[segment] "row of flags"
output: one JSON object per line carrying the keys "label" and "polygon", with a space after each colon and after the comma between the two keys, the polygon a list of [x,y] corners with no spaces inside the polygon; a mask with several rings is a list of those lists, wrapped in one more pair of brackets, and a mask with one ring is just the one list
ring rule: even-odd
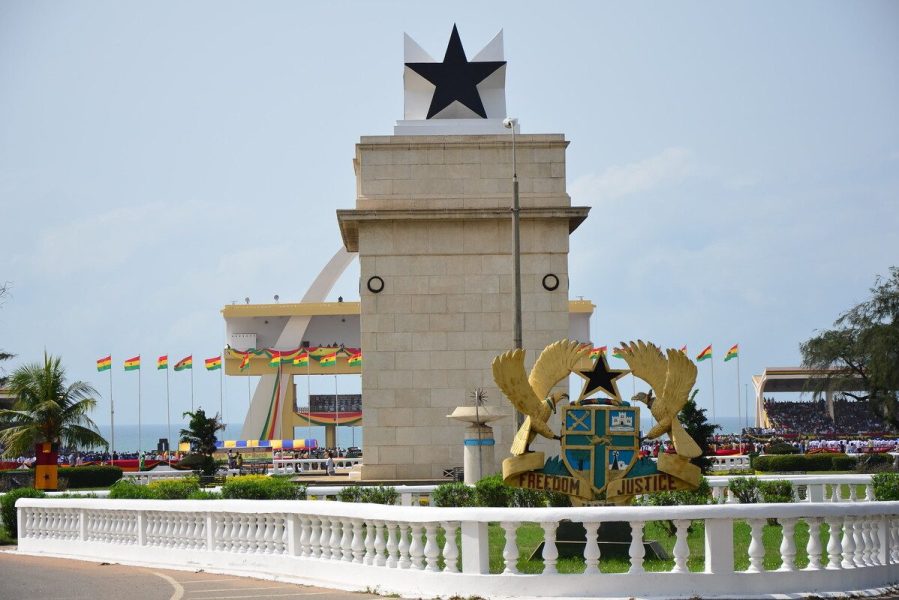
{"label": "row of flags", "polygon": [[[290,364],[301,367],[309,365],[310,356],[317,360],[320,366],[336,366],[337,356],[341,352],[347,355],[347,365],[362,367],[362,351],[348,352],[344,350],[339,350],[317,357],[306,350],[296,350],[292,351],[265,350],[258,353],[249,351],[245,352],[234,351],[242,355],[240,367],[242,371],[249,367],[250,357],[264,353],[270,356],[269,365],[278,369],[282,364]],[[141,370],[141,356],[137,355],[124,361],[123,365],[125,371]],[[214,371],[222,368],[222,355],[205,359],[204,364],[207,371]],[[174,371],[180,371],[192,369],[193,362],[192,354],[175,363]],[[112,358],[110,354],[97,360],[97,372],[109,371],[112,366]],[[169,364],[168,355],[162,355],[157,358],[157,370],[167,370]]]}
{"label": "row of flags", "polygon": [[[123,364],[125,371],[131,371],[140,370],[141,366],[141,355],[136,356],[125,360]],[[205,366],[206,370],[211,371],[221,369],[222,365],[222,357],[221,355],[205,359]],[[191,354],[176,363],[174,367],[174,371],[180,371],[192,369],[193,361]],[[110,354],[97,360],[97,371],[100,372],[110,370],[112,366],[112,358]],[[157,370],[168,370],[168,355],[163,355],[158,357],[157,362]]]}
{"label": "row of flags", "polygon": [[[698,354],[695,359],[698,363],[712,358],[712,344],[710,344]],[[734,344],[726,353],[724,357],[724,363],[739,356],[739,344]],[[608,346],[602,346],[600,347],[593,347],[589,355],[592,360],[608,351]],[[618,348],[612,348],[611,357],[622,359],[626,350]],[[687,354],[687,346],[685,345],[680,348],[680,352]]]}

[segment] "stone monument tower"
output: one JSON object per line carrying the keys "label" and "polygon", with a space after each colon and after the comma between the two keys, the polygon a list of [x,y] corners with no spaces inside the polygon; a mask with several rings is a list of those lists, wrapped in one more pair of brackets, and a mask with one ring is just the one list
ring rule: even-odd
{"label": "stone monument tower", "polygon": [[[512,204],[513,140],[520,188],[520,218],[523,345],[531,365],[544,345],[570,336],[568,288],[569,234],[587,217],[588,207],[572,207],[566,190],[565,153],[568,143],[562,134],[521,134],[504,128],[506,66],[501,32],[469,62],[455,26],[443,62],[436,61],[410,38],[405,36],[405,119],[397,122],[392,136],[363,136],[356,146],[354,161],[357,195],[355,209],[337,211],[345,249],[360,256],[361,344],[365,359],[362,377],[365,450],[362,479],[440,478],[446,468],[462,465],[462,430],[446,418],[476,387],[484,388],[492,398],[501,398],[491,375],[491,359],[513,346],[514,305]],[[511,417],[495,428],[496,444],[507,447],[517,426]],[[501,470],[498,463],[487,472]]]}

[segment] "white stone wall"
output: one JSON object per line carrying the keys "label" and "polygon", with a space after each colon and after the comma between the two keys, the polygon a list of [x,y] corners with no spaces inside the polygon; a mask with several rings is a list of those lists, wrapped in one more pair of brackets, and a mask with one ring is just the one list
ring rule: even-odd
{"label": "white stone wall", "polygon": [[[506,408],[511,416],[494,424],[498,449],[494,470],[499,470],[514,431],[510,406],[492,382],[491,359],[513,346],[513,279],[511,213],[494,209],[511,207],[511,145],[509,136],[418,136],[363,138],[356,151],[357,211],[371,211],[372,218],[358,223],[358,246],[361,275],[361,342],[365,357],[362,381],[365,422],[365,465],[362,478],[439,478],[444,468],[462,465],[463,426],[446,418],[477,386],[487,389],[490,404]],[[537,218],[526,217],[528,208],[568,208],[571,202],[565,191],[564,154],[567,143],[561,135],[517,136],[517,156],[523,212],[521,225],[523,333],[530,366],[543,346],[569,335],[567,263],[569,220],[559,214]],[[369,278],[376,275],[384,279],[384,291],[374,295],[365,286]],[[544,290],[541,279],[550,272],[561,280],[556,291]],[[433,209],[446,209],[446,215],[433,216]]]}

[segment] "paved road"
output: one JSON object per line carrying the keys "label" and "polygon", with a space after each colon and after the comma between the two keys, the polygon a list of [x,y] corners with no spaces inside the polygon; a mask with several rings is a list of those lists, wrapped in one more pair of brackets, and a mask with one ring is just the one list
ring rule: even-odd
{"label": "paved road", "polygon": [[282,598],[286,600],[308,597],[312,600],[366,600],[383,598],[372,594],[354,593],[247,578],[188,571],[177,571],[96,563],[64,559],[24,556],[8,552],[0,552],[0,598],[6,600],[209,600]]}

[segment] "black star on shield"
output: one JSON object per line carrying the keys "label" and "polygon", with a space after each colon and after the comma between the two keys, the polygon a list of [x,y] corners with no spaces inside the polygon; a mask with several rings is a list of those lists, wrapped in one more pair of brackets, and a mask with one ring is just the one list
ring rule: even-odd
{"label": "black star on shield", "polygon": [[477,85],[501,67],[505,65],[506,61],[482,61],[468,62],[456,26],[454,25],[444,59],[442,63],[405,63],[405,65],[434,85],[435,88],[426,119],[431,119],[456,100],[481,117],[486,119],[487,115],[477,88]]}
{"label": "black star on shield", "polygon": [[580,376],[585,379],[584,387],[580,396],[580,400],[587,398],[595,391],[601,390],[607,393],[612,399],[621,400],[617,385],[616,380],[630,372],[626,370],[610,369],[608,365],[605,353],[601,353],[597,358],[591,370],[581,371],[576,371]]}

